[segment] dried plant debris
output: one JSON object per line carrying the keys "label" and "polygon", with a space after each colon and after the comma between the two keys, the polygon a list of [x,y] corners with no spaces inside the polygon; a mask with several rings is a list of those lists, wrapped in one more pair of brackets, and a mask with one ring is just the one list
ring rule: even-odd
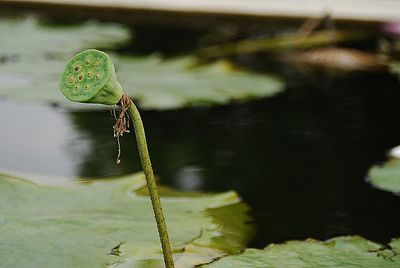
{"label": "dried plant debris", "polygon": [[341,48],[320,48],[294,54],[291,58],[292,61],[298,64],[310,66],[344,72],[350,72],[363,71],[368,72],[385,71],[388,64],[387,58],[381,55],[363,52],[355,49]]}

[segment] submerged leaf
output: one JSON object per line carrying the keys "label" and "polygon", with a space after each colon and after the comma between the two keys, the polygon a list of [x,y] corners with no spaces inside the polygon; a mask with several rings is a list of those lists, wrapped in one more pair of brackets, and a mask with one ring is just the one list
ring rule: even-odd
{"label": "submerged leaf", "polygon": [[[84,185],[80,184],[67,187],[38,185],[5,175],[0,175],[0,235],[2,239],[0,246],[0,267],[120,267],[164,267],[159,240],[151,206],[148,197],[139,195],[133,192],[145,186],[143,174],[139,174]],[[245,225],[247,208],[239,203],[239,199],[233,191],[227,193],[197,197],[173,197],[163,198],[163,202],[175,260],[179,267],[188,267],[209,262],[228,253],[235,253],[244,247],[250,231],[249,226]],[[227,209],[232,216],[224,217],[213,216],[224,214]]]}
{"label": "submerged leaf", "polygon": [[[59,80],[68,59],[81,50],[89,48],[105,49],[129,39],[130,35],[126,28],[117,24],[104,24],[89,22],[72,27],[48,27],[40,26],[35,19],[15,20],[4,20],[0,21],[0,33],[13,32],[13,38],[8,38],[5,43],[0,42],[0,96],[45,103],[54,103],[88,109],[87,105],[72,104],[65,99],[59,91]],[[163,60],[156,56],[136,57],[111,55],[117,69],[117,76],[125,91],[143,107],[151,109],[166,109],[197,105],[203,105],[222,104],[237,100],[247,100],[257,98],[273,96],[283,90],[283,85],[281,81],[269,75],[263,74],[257,74],[241,71],[233,71],[224,61],[210,66],[192,67],[194,58],[188,56],[175,59]]]}
{"label": "submerged leaf", "polygon": [[391,244],[386,247],[356,236],[349,236],[347,237],[339,237],[323,242],[310,239],[303,241],[290,241],[283,244],[271,244],[263,250],[253,249],[247,249],[243,253],[236,256],[231,256],[223,258],[209,265],[205,265],[200,267],[215,268],[235,267],[246,268],[279,268],[283,267],[288,268],[326,268],[337,267],[346,268],[355,267],[374,268],[378,267],[383,268],[400,267],[400,255],[396,255],[400,250],[400,246],[399,239],[393,240]]}

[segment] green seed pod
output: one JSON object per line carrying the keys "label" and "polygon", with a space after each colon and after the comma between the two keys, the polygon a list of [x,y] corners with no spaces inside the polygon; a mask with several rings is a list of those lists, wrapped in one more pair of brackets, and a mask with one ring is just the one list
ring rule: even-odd
{"label": "green seed pod", "polygon": [[79,53],[69,60],[61,78],[60,85],[61,92],[70,100],[75,102],[94,103],[113,105],[117,103],[121,99],[123,92],[121,86],[117,80],[113,64],[109,56],[103,52],[93,49],[89,49]]}

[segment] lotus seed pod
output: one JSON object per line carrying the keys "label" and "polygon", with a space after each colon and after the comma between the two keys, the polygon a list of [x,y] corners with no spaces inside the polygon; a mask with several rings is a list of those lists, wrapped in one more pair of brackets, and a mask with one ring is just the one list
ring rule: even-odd
{"label": "lotus seed pod", "polygon": [[121,86],[117,80],[113,64],[110,58],[106,53],[94,49],[90,49],[79,53],[69,60],[61,78],[60,84],[60,88],[65,97],[74,102],[95,103],[110,105],[114,105],[121,99],[123,92]]}

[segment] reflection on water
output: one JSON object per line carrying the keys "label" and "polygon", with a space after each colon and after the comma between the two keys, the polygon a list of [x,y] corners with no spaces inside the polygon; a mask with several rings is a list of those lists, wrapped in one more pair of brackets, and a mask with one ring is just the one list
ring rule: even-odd
{"label": "reflection on water", "polygon": [[178,188],[184,191],[197,191],[202,190],[204,182],[204,179],[201,174],[202,170],[203,169],[193,166],[183,166],[180,170],[176,172],[174,183],[177,187]]}
{"label": "reflection on water", "polygon": [[[151,111],[143,112],[154,168],[162,183],[183,190],[221,191],[235,189],[252,208],[258,231],[251,246],[261,247],[270,242],[278,242],[289,239],[312,237],[322,239],[344,234],[359,234],[374,240],[385,242],[391,237],[400,236],[400,219],[397,212],[400,207],[400,198],[388,193],[374,189],[363,180],[369,166],[384,159],[386,150],[400,143],[397,102],[400,98],[397,79],[388,76],[382,79],[382,74],[379,79],[373,76],[333,79],[329,86],[322,86],[317,83],[290,87],[287,92],[272,99],[231,106],[159,112]],[[141,169],[133,133],[122,138],[122,163],[116,166],[117,145],[112,136],[113,119],[108,111],[70,112],[55,109],[1,102],[0,109],[0,123],[3,128],[0,135],[0,168],[27,172],[88,177],[100,177],[137,171]]]}
{"label": "reflection on water", "polygon": [[89,151],[89,140],[74,128],[65,113],[54,108],[27,104],[23,104],[6,101],[1,101],[0,106],[0,122],[1,126],[0,137],[0,170],[5,171],[11,171],[21,173],[41,175],[50,175],[66,177],[75,177],[79,172],[78,166],[80,159],[74,155],[80,155],[86,151]]}

